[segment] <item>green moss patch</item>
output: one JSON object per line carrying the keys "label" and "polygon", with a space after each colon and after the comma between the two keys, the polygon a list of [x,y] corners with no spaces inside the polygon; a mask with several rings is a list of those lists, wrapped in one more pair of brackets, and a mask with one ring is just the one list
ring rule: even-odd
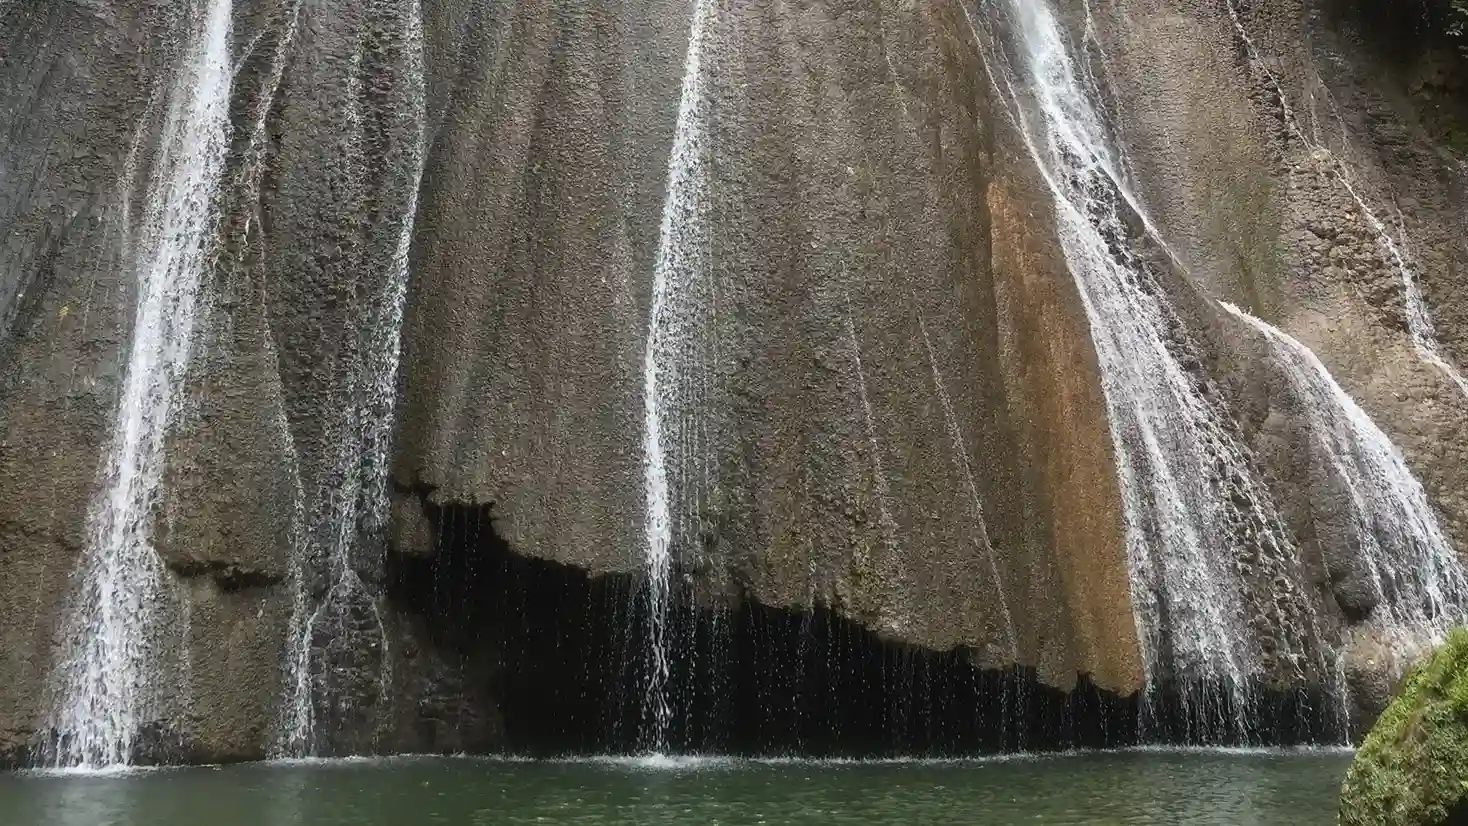
{"label": "green moss patch", "polygon": [[1468,630],[1454,629],[1440,648],[1407,676],[1399,693],[1368,735],[1349,771],[1342,792],[1340,823],[1344,826],[1438,826],[1449,822],[1449,813],[1468,802]]}

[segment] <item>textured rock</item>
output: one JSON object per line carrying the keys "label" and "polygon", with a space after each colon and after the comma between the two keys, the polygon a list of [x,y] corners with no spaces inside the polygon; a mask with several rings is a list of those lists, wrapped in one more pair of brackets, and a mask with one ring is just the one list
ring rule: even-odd
{"label": "textured rock", "polygon": [[[1413,262],[1447,360],[1461,365],[1464,247],[1454,240],[1465,181],[1460,162],[1433,138],[1432,122],[1451,114],[1416,93],[1451,60],[1406,16],[1383,18],[1343,2],[1234,2],[1238,27],[1223,3],[1108,0],[1094,4],[1130,160],[1150,209],[1192,274],[1211,294],[1239,304],[1289,332],[1315,350],[1337,379],[1403,449],[1460,546],[1466,537],[1462,500],[1451,492],[1463,488],[1461,452],[1468,443],[1468,408],[1461,390],[1417,354],[1407,333],[1402,278],[1345,182],[1386,225]],[[1285,479],[1294,475],[1284,453],[1271,469]],[[1308,536],[1307,516],[1290,513],[1292,525]],[[1264,62],[1252,61],[1242,38],[1247,33]]]}
{"label": "textured rock", "polygon": [[1419,651],[1403,652],[1397,650],[1377,634],[1367,632],[1356,634],[1344,652],[1345,681],[1351,706],[1349,710],[1353,741],[1358,741],[1368,733],[1372,724],[1387,707],[1412,659],[1421,655]]}
{"label": "textured rock", "polygon": [[[1194,280],[1210,296],[1237,303],[1303,341],[1400,448],[1433,500],[1444,528],[1462,545],[1464,533],[1462,449],[1468,444],[1468,407],[1462,389],[1419,353],[1408,330],[1401,272],[1366,210],[1380,219],[1416,274],[1446,362],[1461,365],[1463,245],[1449,238],[1461,221],[1462,163],[1437,140],[1456,112],[1423,94],[1424,83],[1441,84],[1445,65],[1461,66],[1412,18],[1346,2],[1157,2],[1153,0],[1104,0],[1089,3],[1092,61],[1114,91],[1113,112],[1127,150],[1127,161],[1149,212]],[[1287,523],[1299,541],[1317,625],[1327,637],[1369,616],[1377,602],[1360,559],[1346,492],[1309,438],[1302,401],[1247,337],[1220,323],[1209,325],[1210,369],[1224,391]]]}
{"label": "textured rock", "polygon": [[150,141],[145,87],[163,56],[147,47],[157,26],[141,3],[113,6],[50,2],[9,4],[0,10],[0,118],[0,178],[0,309],[5,329],[0,341],[0,499],[5,503],[0,520],[0,653],[0,753],[18,754],[47,710],[45,683],[74,567],[87,540],[87,513],[93,484],[109,438],[124,345],[128,335],[133,286],[121,261],[119,185],[127,180],[134,127],[139,147]]}
{"label": "textured rock", "polygon": [[434,503],[496,504],[508,537],[525,551],[603,571],[632,569],[641,557],[641,371],[648,291],[688,25],[686,3],[536,2],[431,4],[429,13],[432,144],[424,179],[403,348],[404,377],[393,474],[404,487],[429,488]]}
{"label": "textured rock", "polygon": [[[829,605],[894,637],[939,649],[970,646],[991,666],[1020,661],[1064,686],[1085,672],[1123,691],[1138,680],[1109,471],[1095,383],[1069,368],[1086,354],[1083,317],[1073,297],[1041,283],[999,294],[1027,261],[1057,254],[1015,215],[992,227],[988,200],[1014,210],[991,143],[998,139],[971,33],[952,7],[833,2],[800,13],[779,4],[746,3],[718,15],[705,52],[713,176],[707,222],[713,270],[698,333],[719,349],[704,362],[698,420],[705,505],[677,516],[706,526],[686,533],[677,552],[720,593],[737,589],[771,606]],[[427,178],[405,351],[405,404],[398,428],[396,480],[440,505],[495,503],[498,529],[518,552],[601,570],[638,570],[642,556],[641,379],[646,307],[681,67],[684,8],[581,10],[553,31],[544,20],[554,4],[522,4],[464,25],[525,33],[464,64],[459,118],[440,127]],[[1097,461],[1091,484],[1062,470],[1057,432]],[[1036,326],[1056,338],[1028,364],[1019,353]],[[1054,404],[1059,414],[1041,424],[1029,410]],[[485,65],[506,65],[502,79],[485,84]],[[1002,271],[990,261],[1001,252],[1014,260]],[[1025,196],[1031,213],[1049,206]]]}
{"label": "textured rock", "polygon": [[[279,741],[292,624],[332,586],[322,568],[376,437],[357,415],[395,407],[388,526],[348,525],[374,541],[351,564],[376,612],[349,669],[354,704],[330,720],[328,751],[490,750],[506,742],[499,690],[522,651],[502,614],[475,640],[446,633],[441,614],[476,603],[424,570],[491,579],[512,567],[444,556],[490,522],[511,553],[606,577],[586,593],[622,601],[644,565],[643,357],[690,11],[685,0],[451,0],[423,3],[425,124],[411,123],[402,2],[236,0],[232,145],[205,315],[152,526],[186,642],[148,723],[173,760],[259,757]],[[950,652],[989,670],[1019,665],[1063,691],[1081,676],[1124,696],[1142,685],[1112,447],[1087,320],[1054,234],[1053,203],[989,77],[966,8],[951,0],[741,0],[718,5],[704,51],[709,191],[700,237],[710,263],[693,289],[685,358],[700,378],[671,439],[680,602],[724,610],[742,602],[794,613],[824,610],[893,644]],[[1261,343],[1204,298],[1233,300],[1308,344],[1405,452],[1459,544],[1468,541],[1468,402],[1411,347],[1401,280],[1345,180],[1410,250],[1447,359],[1468,360],[1468,250],[1460,242],[1465,177],[1450,140],[1461,102],[1459,60],[1412,30],[1334,0],[1232,1],[1262,63],[1253,59],[1226,3],[1209,0],[1057,0],[1102,80],[1137,190],[1181,267],[1151,250],[1206,371],[1233,415],[1305,557],[1303,594],[1328,638],[1374,611],[1340,483],[1314,456],[1301,408]],[[157,97],[179,52],[178,3],[36,1],[0,4],[0,762],[19,755],[45,725],[47,677],[111,427],[134,308],[124,220],[157,151]],[[395,400],[363,379],[401,225],[412,217],[411,270]],[[1346,665],[1360,723],[1390,683],[1378,641],[1355,630]],[[1248,570],[1260,605],[1277,600],[1277,572]],[[403,164],[422,125],[427,149],[421,181]],[[535,640],[587,640],[588,630],[534,629]],[[1324,682],[1279,667],[1264,680]]]}

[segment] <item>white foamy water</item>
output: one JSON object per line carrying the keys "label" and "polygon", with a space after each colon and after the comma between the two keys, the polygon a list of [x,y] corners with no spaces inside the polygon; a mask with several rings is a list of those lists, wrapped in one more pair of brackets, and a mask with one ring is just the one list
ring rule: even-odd
{"label": "white foamy water", "polygon": [[[1133,245],[1132,236],[1143,234],[1165,251],[1167,247],[1130,190],[1114,151],[1091,73],[1073,61],[1061,28],[1045,3],[1009,0],[1009,19],[1019,37],[1024,70],[1016,74],[999,46],[984,54],[999,88],[1056,200],[1058,234],[1087,313],[1100,365],[1123,497],[1134,608],[1150,684],[1167,673],[1184,680],[1202,680],[1202,693],[1183,696],[1187,718],[1202,722],[1202,735],[1250,739],[1250,680],[1264,673],[1259,631],[1273,634],[1284,652],[1275,663],[1334,680],[1340,708],[1346,708],[1339,650],[1328,666],[1298,551],[1256,470],[1229,411],[1220,404],[1182,321],[1169,304],[1156,270]],[[1436,633],[1461,617],[1465,591],[1463,569],[1438,527],[1425,496],[1393,445],[1303,345],[1261,321],[1225,306],[1271,341],[1276,359],[1305,405],[1313,436],[1352,499],[1361,555],[1380,603],[1371,621],[1400,646]],[[1246,559],[1261,573],[1273,592],[1262,599],[1250,592],[1240,561]],[[1384,246],[1397,250],[1381,226]]]}
{"label": "white foamy water", "polygon": [[[1199,378],[1181,363],[1192,347],[1154,278],[1130,247],[1123,209],[1136,208],[1121,180],[1104,123],[1093,105],[1095,96],[1068,52],[1058,24],[1047,6],[1027,0],[1010,0],[1010,18],[1020,35],[1025,77],[1040,118],[1033,123],[1007,69],[1002,75],[1016,120],[1055,197],[1058,234],[1087,313],[1099,361],[1123,499],[1133,603],[1149,681],[1165,672],[1222,686],[1232,696],[1212,698],[1213,705],[1232,707],[1232,717],[1217,721],[1237,735],[1248,731],[1246,684],[1259,665],[1259,652],[1250,634],[1229,528],[1230,516],[1220,477],[1233,479],[1248,492],[1248,517],[1264,532],[1287,542],[1224,412],[1200,392]],[[1200,708],[1194,715],[1206,719],[1222,712]]]}
{"label": "white foamy water", "polygon": [[[422,10],[419,0],[376,4],[372,11],[400,27],[400,65],[395,80],[393,114],[407,139],[390,141],[382,164],[387,173],[401,175],[402,204],[385,249],[370,248],[369,261],[381,261],[387,268],[381,290],[367,309],[367,330],[358,363],[348,368],[346,394],[350,404],[339,426],[339,453],[329,489],[322,494],[316,521],[329,527],[323,551],[327,592],[314,605],[307,592],[309,541],[303,539],[296,549],[291,576],[296,591],[286,663],[286,703],[274,752],[279,756],[309,756],[321,749],[315,722],[317,702],[344,702],[340,694],[352,690],[339,684],[338,663],[369,649],[378,660],[376,708],[388,705],[392,688],[391,655],[377,592],[362,577],[362,569],[380,569],[388,516],[388,464],[401,353],[401,333],[409,279],[409,259],[426,153],[426,99]],[[347,120],[353,147],[364,143],[359,51],[348,70]],[[324,652],[326,662],[315,661]]]}
{"label": "white foamy water", "polygon": [[1416,266],[1401,243],[1393,236],[1386,225],[1369,205],[1353,182],[1348,167],[1327,148],[1307,137],[1297,118],[1281,83],[1262,58],[1253,39],[1248,32],[1233,0],[1227,0],[1227,8],[1232,22],[1253,66],[1260,72],[1276,94],[1283,113],[1285,125],[1293,137],[1314,154],[1315,158],[1330,163],[1336,178],[1357,206],[1402,282],[1404,290],[1404,308],[1410,337],[1420,358],[1447,377],[1464,395],[1468,397],[1468,378],[1443,356],[1432,317],[1421,291]]}
{"label": "white foamy water", "polygon": [[1227,303],[1223,307],[1265,336],[1271,344],[1274,359],[1301,398],[1319,454],[1328,461],[1334,477],[1349,495],[1354,519],[1354,550],[1363,564],[1378,603],[1369,619],[1396,648],[1405,652],[1442,637],[1450,626],[1463,622],[1468,602],[1468,577],[1459,558],[1442,531],[1423,488],[1411,472],[1399,450],[1333,378],[1315,354],[1296,339]]}
{"label": "white foamy water", "polygon": [[695,356],[700,314],[692,304],[697,296],[695,284],[706,264],[703,229],[709,185],[703,60],[706,34],[715,13],[709,0],[695,0],[667,181],[653,281],[650,317],[644,363],[644,453],[645,523],[648,629],[641,741],[644,748],[656,753],[665,752],[672,713],[667,691],[671,668],[670,623],[675,508],[670,486],[670,452],[678,452],[674,460],[682,473],[691,456],[702,460],[702,446],[695,443],[701,431],[688,397],[706,382]]}
{"label": "white foamy water", "polygon": [[1173,755],[1198,757],[1279,758],[1354,754],[1354,749],[1347,746],[1238,747],[1158,745],[1108,749],[1076,749],[946,757],[897,756],[856,758],[836,757],[744,756],[709,754],[569,755],[549,758],[509,754],[459,755],[408,754],[388,756],[333,758],[296,758],[272,760],[263,765],[288,768],[305,767],[326,769],[444,763],[571,766],[592,766],[636,772],[673,773],[744,770],[753,767],[824,769],[862,767],[909,767],[913,769],[1034,763],[1126,755]]}
{"label": "white foamy water", "polygon": [[134,241],[134,263],[138,289],[131,343],[100,495],[91,511],[89,539],[78,574],[79,590],[73,598],[67,638],[53,683],[59,701],[49,724],[58,740],[44,761],[52,766],[93,768],[128,765],[154,694],[159,611],[165,580],[164,566],[152,543],[152,512],[165,460],[164,444],[172,415],[178,408],[200,301],[200,285],[215,250],[215,206],[228,148],[229,50],[232,5],[230,0],[206,0],[190,8],[187,50],[171,84],[158,154]]}
{"label": "white foamy water", "polygon": [[[1057,233],[1084,306],[1098,358],[1123,501],[1132,598],[1149,686],[1171,677],[1195,685],[1180,696],[1195,739],[1250,739],[1251,682],[1267,665],[1253,626],[1262,616],[1279,642],[1278,665],[1300,672],[1319,653],[1307,650],[1314,628],[1313,609],[1297,590],[1303,578],[1298,550],[1206,372],[1194,341],[1169,303],[1161,280],[1169,275],[1143,255],[1138,241],[1169,251],[1128,186],[1103,114],[1093,74],[1070,54],[1062,29],[1046,3],[1009,0],[1007,18],[1018,40],[1019,71],[1014,70],[1001,45],[985,51],[991,74],[1055,199]],[[1275,593],[1264,598],[1250,590],[1240,560],[1248,558],[1260,578],[1277,583]],[[982,49],[986,43],[969,18]]]}

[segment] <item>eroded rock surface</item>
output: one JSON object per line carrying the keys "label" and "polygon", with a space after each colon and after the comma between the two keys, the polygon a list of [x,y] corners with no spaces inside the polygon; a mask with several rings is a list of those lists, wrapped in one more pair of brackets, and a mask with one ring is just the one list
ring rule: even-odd
{"label": "eroded rock surface", "polygon": [[[472,563],[482,525],[514,557],[545,562],[590,603],[565,615],[635,625],[637,580],[645,562],[643,361],[691,8],[680,0],[457,0],[421,4],[421,78],[405,27],[417,4],[235,0],[231,148],[204,320],[153,523],[189,652],[151,711],[168,759],[247,759],[280,746],[299,622],[347,579],[324,561],[341,542],[365,546],[348,567],[364,595],[347,622],[369,642],[347,661],[350,708],[321,710],[327,751],[496,750],[517,736],[502,708],[518,658],[565,684],[576,669],[522,644],[601,646],[602,636],[561,628],[544,612],[482,614],[484,595],[546,573],[518,562]],[[1054,205],[983,58],[972,7],[950,0],[736,0],[717,5],[702,53],[708,196],[699,217],[703,268],[684,313],[688,412],[671,436],[679,603],[707,611],[821,613],[824,628],[864,628],[884,645],[945,654],[992,674],[1018,665],[1038,686],[1133,695],[1143,684],[1113,449],[1088,321],[1055,235]],[[1451,143],[1462,60],[1428,34],[1333,1],[1056,0],[1076,44],[1102,82],[1135,188],[1173,255],[1165,288],[1254,458],[1305,562],[1299,593],[1327,638],[1368,621],[1379,601],[1358,566],[1345,493],[1313,455],[1303,410],[1259,338],[1210,302],[1228,299],[1307,343],[1406,455],[1453,538],[1468,543],[1468,397],[1414,345],[1402,274],[1383,237],[1410,261],[1445,364],[1468,360],[1462,160]],[[18,760],[48,724],[46,686],[111,427],[134,303],[126,215],[156,151],[156,99],[177,57],[184,4],[36,2],[0,4],[0,617],[0,759]],[[375,329],[407,220],[410,265],[395,394],[374,387]],[[393,411],[386,526],[355,510],[354,476],[386,437],[362,421]],[[1357,634],[1346,679],[1362,697],[1380,695],[1372,641]],[[1282,666],[1259,679],[1286,688],[1331,676]],[[1263,568],[1249,575],[1261,603],[1286,590]],[[636,661],[638,640],[595,656]],[[422,134],[422,176],[407,161]],[[422,81],[421,123],[408,102]]]}

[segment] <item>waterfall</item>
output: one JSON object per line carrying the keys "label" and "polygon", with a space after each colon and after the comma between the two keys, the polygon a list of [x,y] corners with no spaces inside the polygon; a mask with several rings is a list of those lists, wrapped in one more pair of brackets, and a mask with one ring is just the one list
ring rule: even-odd
{"label": "waterfall", "polygon": [[[408,287],[411,244],[426,153],[426,100],[422,11],[420,1],[376,0],[367,9],[374,21],[389,30],[393,17],[402,16],[397,47],[403,64],[395,91],[401,98],[391,117],[407,136],[405,141],[386,140],[382,167],[389,174],[402,174],[403,204],[382,235],[383,249],[369,248],[370,261],[382,260],[386,270],[380,291],[370,299],[356,363],[347,368],[345,393],[348,405],[338,426],[337,455],[313,517],[320,549],[307,540],[295,550],[292,578],[296,591],[286,663],[287,696],[275,753],[283,756],[315,755],[323,748],[316,721],[317,703],[325,701],[341,705],[356,701],[341,683],[349,678],[341,664],[362,656],[377,658],[376,705],[379,710],[391,701],[392,680],[388,636],[374,583],[363,573],[380,574],[386,545],[389,458],[401,348],[401,332]],[[360,131],[361,79],[354,73],[348,79],[349,129]],[[325,582],[325,594],[315,599],[310,593],[313,574]],[[324,558],[323,570],[313,570],[311,563]]]}
{"label": "waterfall", "polygon": [[708,261],[702,235],[708,203],[707,116],[703,72],[705,38],[714,13],[709,0],[693,0],[692,17],[654,270],[650,317],[644,363],[644,454],[647,634],[641,743],[644,750],[665,752],[673,713],[667,692],[671,673],[670,637],[675,516],[685,516],[689,508],[674,506],[669,474],[669,454],[678,457],[677,471],[686,478],[689,457],[702,464],[702,490],[707,490],[706,440],[696,408],[696,394],[707,379],[698,358],[701,327],[699,313],[700,296],[697,281]]}
{"label": "waterfall", "polygon": [[1369,620],[1398,650],[1411,650],[1428,641],[1440,640],[1450,626],[1463,622],[1468,604],[1468,581],[1461,562],[1441,530],[1423,488],[1410,471],[1398,449],[1332,377],[1316,355],[1297,340],[1226,302],[1223,307],[1264,335],[1270,343],[1274,359],[1302,400],[1316,446],[1350,497],[1357,547],[1378,602]]}
{"label": "waterfall", "polygon": [[[970,22],[994,81],[1055,199],[1058,235],[1090,324],[1098,359],[1122,492],[1132,596],[1150,696],[1164,679],[1178,682],[1188,739],[1251,739],[1252,684],[1283,666],[1289,675],[1333,679],[1344,709],[1342,653],[1327,667],[1310,596],[1299,593],[1305,579],[1299,553],[1184,326],[1166,296],[1161,272],[1135,244],[1167,247],[1132,193],[1099,104],[1095,75],[1070,55],[1062,29],[1047,6],[1030,0],[1008,0],[1009,18],[1018,35],[1025,83],[1019,83],[1002,47],[986,48],[971,16]],[[1425,494],[1397,450],[1306,347],[1273,327],[1225,303],[1222,308],[1268,339],[1274,360],[1303,404],[1315,445],[1349,495],[1360,557],[1378,601],[1369,621],[1394,647],[1412,648],[1463,619],[1468,592],[1462,565],[1438,526]],[[1410,271],[1391,238],[1342,175],[1342,179],[1408,280],[1409,316],[1413,311]],[[1412,331],[1420,352],[1435,353],[1423,309]],[[1250,592],[1251,574],[1274,591],[1266,598]],[[1276,637],[1273,646],[1260,646],[1260,625]],[[1035,116],[1018,90],[1028,87]]]}
{"label": "waterfall", "polygon": [[231,0],[200,0],[189,8],[190,44],[170,85],[160,144],[134,244],[138,289],[131,344],[100,495],[91,510],[88,542],[78,574],[79,589],[70,606],[67,645],[54,678],[60,702],[49,723],[55,738],[44,760],[55,767],[99,767],[131,763],[142,725],[149,721],[160,632],[158,607],[165,581],[164,565],[151,543],[151,513],[164,467],[166,434],[178,404],[199,307],[200,284],[215,251],[215,204],[229,146]]}
{"label": "waterfall", "polygon": [[[238,202],[248,213],[240,234],[237,257],[231,264],[242,272],[250,234],[258,229],[259,193],[266,160],[268,118],[284,77],[287,55],[298,33],[303,0],[282,0],[276,11],[282,16],[266,80],[251,118],[249,139],[231,190],[239,195]],[[305,570],[299,550],[305,547],[305,498],[298,449],[288,420],[283,386],[275,403],[274,423],[291,485],[292,501],[289,539],[291,551],[290,579],[294,600],[288,639],[293,642],[300,640],[306,611]],[[271,756],[282,757],[297,753],[296,748],[309,739],[311,718],[308,704],[301,703],[299,698],[310,695],[303,682],[304,674],[295,668],[302,663],[299,649],[290,651],[286,665],[289,701],[283,707],[283,718]],[[270,371],[277,377],[282,375],[280,356],[270,332],[271,320],[265,301],[260,306],[266,332],[263,343]]]}
{"label": "waterfall", "polygon": [[1245,27],[1234,0],[1227,0],[1227,11],[1252,66],[1258,69],[1278,99],[1286,128],[1297,141],[1312,153],[1312,157],[1319,162],[1329,163],[1336,177],[1363,215],[1402,282],[1404,293],[1404,309],[1410,337],[1420,358],[1447,377],[1464,395],[1468,397],[1468,379],[1442,355],[1433,320],[1421,291],[1415,266],[1400,243],[1393,238],[1386,225],[1371,208],[1353,183],[1346,164],[1323,146],[1307,137],[1299,122],[1279,80],[1263,60],[1252,38]]}
{"label": "waterfall", "polygon": [[[1299,583],[1299,555],[1202,363],[1197,348],[1166,297],[1159,272],[1140,251],[1128,215],[1139,217],[1149,235],[1156,235],[1126,183],[1102,115],[1091,73],[1076,64],[1051,9],[1035,0],[1008,0],[1009,18],[1017,36],[1025,83],[1018,82],[1001,47],[984,56],[1027,146],[1054,197],[1058,238],[1087,314],[1099,365],[1122,494],[1131,590],[1151,702],[1165,680],[1179,684],[1189,740],[1250,740],[1252,683],[1269,663],[1251,627],[1262,614],[1281,638],[1274,665],[1299,673],[1306,653],[1300,643],[1312,622],[1293,595],[1264,600],[1249,591],[1245,560],[1264,573],[1264,581]],[[1029,88],[1037,114],[1033,118],[1021,98],[1020,87]]]}

